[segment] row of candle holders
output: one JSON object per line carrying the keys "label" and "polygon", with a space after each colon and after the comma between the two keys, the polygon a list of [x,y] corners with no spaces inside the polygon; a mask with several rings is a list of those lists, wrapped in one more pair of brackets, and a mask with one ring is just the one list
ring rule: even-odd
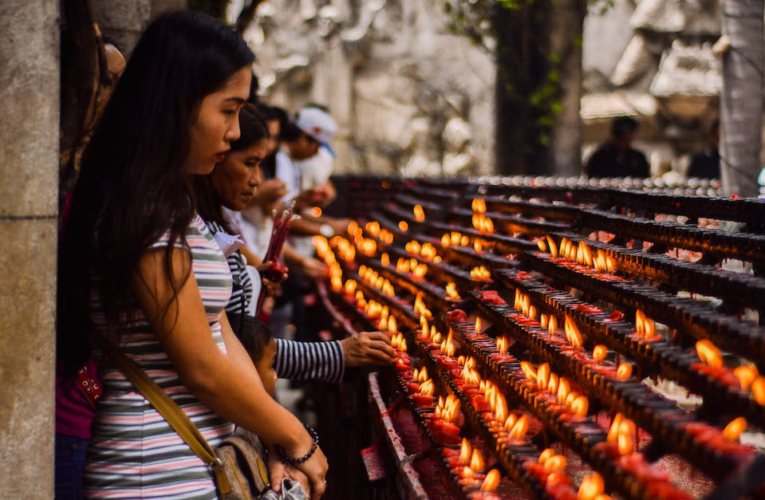
{"label": "row of candle holders", "polygon": [[[549,335],[536,321],[530,321],[517,311],[505,305],[495,305],[481,300],[477,295],[473,295],[483,312],[492,316],[497,323],[502,323],[511,330],[515,339],[523,343],[541,359],[550,363],[553,370],[579,382],[589,395],[595,397],[609,408],[620,412],[647,431],[669,449],[683,456],[696,467],[713,477],[724,478],[745,459],[753,455],[755,450],[735,443],[723,441],[721,431],[715,447],[696,439],[689,429],[695,429],[693,424],[700,425],[689,414],[633,378],[617,379],[617,367],[597,362],[583,350],[574,348],[560,336]],[[715,428],[707,426],[711,433]]]}
{"label": "row of candle holders", "polygon": [[697,369],[699,359],[696,353],[683,348],[663,339],[646,339],[636,334],[632,324],[623,320],[623,315],[603,312],[563,291],[552,288],[521,271],[499,271],[500,280],[511,288],[517,288],[539,303],[544,303],[551,310],[571,319],[579,329],[586,333],[588,339],[627,356],[639,366],[643,376],[661,376],[679,383],[710,401],[713,406],[735,414],[744,416],[750,421],[765,425],[765,408],[754,400],[749,393],[742,391],[735,379],[725,378],[725,373],[715,374]]}
{"label": "row of candle holders", "polygon": [[709,339],[719,347],[759,363],[765,360],[765,329],[751,324],[747,324],[713,309],[707,304],[690,299],[683,299],[637,282],[597,275],[556,262],[549,254],[538,252],[525,252],[522,257],[529,267],[560,283],[565,283],[608,302],[629,309],[641,309],[650,317],[697,339]]}
{"label": "row of candle holders", "polygon": [[710,229],[637,217],[627,218],[621,215],[597,210],[583,210],[581,220],[582,226],[596,230],[606,231],[628,239],[646,240],[672,247],[684,248],[715,256],[720,259],[733,258],[761,263],[765,263],[765,235],[726,231],[718,229]]}
{"label": "row of candle holders", "polygon": [[656,282],[662,283],[681,290],[693,290],[695,293],[722,298],[727,304],[738,309],[745,307],[765,311],[765,278],[743,273],[734,272],[697,262],[690,262],[678,259],[662,254],[651,254],[638,249],[632,249],[598,241],[594,241],[571,233],[560,233],[553,235],[559,238],[566,238],[575,243],[583,241],[594,250],[600,250],[616,261],[619,271]]}

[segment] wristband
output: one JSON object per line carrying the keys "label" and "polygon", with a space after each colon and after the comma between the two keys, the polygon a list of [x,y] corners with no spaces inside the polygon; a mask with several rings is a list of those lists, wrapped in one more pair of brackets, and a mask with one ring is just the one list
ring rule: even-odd
{"label": "wristband", "polygon": [[304,456],[297,458],[293,458],[288,456],[285,451],[284,448],[278,445],[275,448],[278,460],[285,464],[295,466],[305,462],[313,455],[318,447],[319,441],[319,437],[315,430],[308,425],[304,424],[305,429],[307,430],[313,441],[312,447]]}
{"label": "wristband", "polygon": [[320,231],[321,235],[325,237],[330,238],[335,235],[335,233],[331,225],[327,224],[322,224],[320,227]]}

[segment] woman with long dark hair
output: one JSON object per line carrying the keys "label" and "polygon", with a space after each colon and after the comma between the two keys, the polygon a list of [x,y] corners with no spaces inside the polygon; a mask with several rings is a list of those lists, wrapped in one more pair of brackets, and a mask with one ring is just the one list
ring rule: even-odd
{"label": "woman with long dark hair", "polygon": [[[268,152],[269,131],[265,119],[256,108],[246,104],[239,116],[241,136],[231,144],[231,150],[224,161],[216,165],[212,174],[207,176],[196,176],[193,180],[194,195],[198,211],[213,235],[239,234],[235,213],[245,209],[256,195],[261,178],[260,165]],[[274,367],[278,377],[299,380],[319,380],[340,383],[346,366],[361,366],[371,364],[391,364],[395,353],[387,336],[380,332],[362,332],[355,336],[332,342],[300,342],[276,339],[277,348]],[[234,283],[232,296],[226,308],[228,317],[236,333],[244,320],[243,316],[258,298],[259,286],[255,286],[247,270],[247,262],[239,250],[232,249],[227,258]]]}
{"label": "woman with long dark hair", "polygon": [[[85,154],[60,249],[58,349],[62,365],[76,371],[91,353],[91,335],[108,339],[150,376],[184,411],[214,448],[238,424],[292,457],[301,457],[315,449],[313,439],[294,416],[268,396],[248,356],[232,332],[223,310],[231,294],[231,277],[224,256],[195,210],[189,187],[190,176],[209,174],[239,136],[238,115],[249,93],[253,55],[239,36],[212,18],[185,12],[161,15],[148,28],[136,47]],[[100,367],[105,390],[97,406],[85,474],[86,496],[94,497],[216,498],[212,472],[107,357]],[[323,494],[327,460],[318,449],[297,467],[309,477],[315,498]]]}

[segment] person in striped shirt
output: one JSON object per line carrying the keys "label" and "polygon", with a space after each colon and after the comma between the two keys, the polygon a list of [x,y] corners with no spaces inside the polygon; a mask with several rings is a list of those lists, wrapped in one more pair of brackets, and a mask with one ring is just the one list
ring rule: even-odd
{"label": "person in striped shirt", "polygon": [[[236,334],[243,314],[254,314],[252,307],[258,296],[261,281],[273,289],[272,285],[257,273],[248,273],[246,259],[241,250],[242,241],[235,243],[231,236],[239,234],[233,213],[238,213],[249,205],[255,195],[260,179],[259,165],[267,153],[269,133],[267,125],[259,111],[247,104],[239,115],[241,137],[231,144],[231,151],[223,162],[217,164],[212,175],[194,178],[195,201],[200,214],[220,243],[226,255],[234,284],[231,298],[225,310]],[[388,336],[380,332],[363,332],[356,336],[348,337],[340,341],[322,342],[298,342],[281,339],[276,339],[277,350],[275,368],[279,377],[296,380],[319,380],[337,383],[342,380],[345,367],[372,364],[384,365],[392,362],[394,354]],[[269,263],[256,262],[256,269],[263,270],[269,268]]]}
{"label": "person in striped shirt", "polygon": [[162,14],[149,25],[135,49],[86,150],[60,249],[57,354],[65,369],[77,370],[91,353],[99,360],[104,392],[98,401],[85,468],[85,497],[90,498],[218,498],[213,473],[114,364],[91,345],[92,335],[111,340],[176,402],[214,448],[233,431],[235,425],[259,435],[270,447],[280,446],[290,458],[307,457],[297,466],[309,479],[313,498],[320,498],[326,486],[327,460],[301,422],[269,396],[254,366],[232,330],[224,312],[231,294],[231,274],[221,249],[196,211],[189,187],[190,177],[209,174],[240,136],[238,115],[249,94],[253,54],[238,34],[213,18],[185,11]]}

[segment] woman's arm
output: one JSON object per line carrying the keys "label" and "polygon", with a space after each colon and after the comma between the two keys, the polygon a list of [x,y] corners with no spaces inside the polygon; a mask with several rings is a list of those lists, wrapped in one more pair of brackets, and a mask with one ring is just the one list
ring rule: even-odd
{"label": "woman's arm", "polygon": [[[298,457],[303,455],[312,447],[312,440],[298,419],[272,399],[265,390],[255,368],[234,336],[224,315],[222,322],[224,339],[228,352],[224,353],[219,349],[211,333],[202,300],[195,277],[191,271],[189,254],[186,250],[174,249],[171,255],[171,271],[175,283],[179,283],[182,277],[189,273],[189,277],[174,297],[171,281],[165,266],[166,256],[164,250],[147,252],[141,258],[134,286],[140,304],[160,343],[186,387],[204,404],[223,418],[259,435],[268,442],[281,445],[289,456]],[[319,498],[323,492],[327,461],[320,449],[299,467],[311,480],[313,493]]]}

